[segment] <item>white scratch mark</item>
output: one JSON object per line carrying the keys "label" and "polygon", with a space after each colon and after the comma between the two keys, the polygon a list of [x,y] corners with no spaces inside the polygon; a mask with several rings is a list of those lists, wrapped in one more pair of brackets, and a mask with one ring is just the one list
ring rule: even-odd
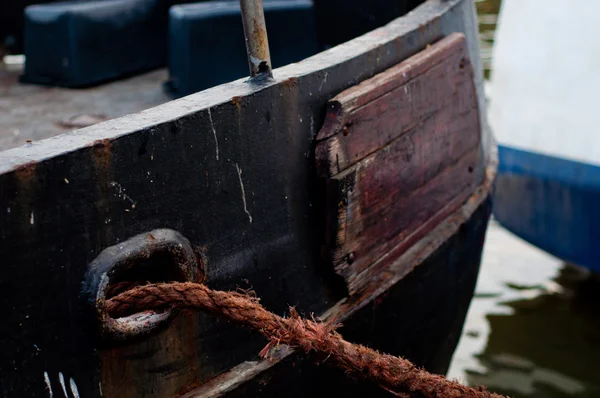
{"label": "white scratch mark", "polygon": [[247,204],[246,199],[244,186],[242,178],[242,171],[237,163],[236,162],[235,166],[237,170],[239,180],[241,189],[243,204],[243,208],[249,219],[249,222],[252,223],[252,217],[250,213],[247,208]]}
{"label": "white scratch mark", "polygon": [[64,182],[67,184],[69,184],[69,180],[66,178],[64,178]]}
{"label": "white scratch mark", "polygon": [[208,108],[208,113],[209,119],[211,126],[215,142],[216,148],[216,160],[219,160],[219,149],[217,136],[216,129],[215,129],[212,117],[210,108]]}
{"label": "white scratch mark", "polygon": [[31,212],[30,219],[30,224],[33,225],[34,225],[35,220],[34,217],[34,212]]}
{"label": "white scratch mark", "polygon": [[11,209],[9,206],[7,209],[7,213],[11,213]]}
{"label": "white scratch mark", "polygon": [[101,382],[97,383],[99,384],[99,393],[102,398],[103,394]]}
{"label": "white scratch mark", "polygon": [[80,398],[80,397],[77,386],[73,378],[70,378],[69,383],[70,383],[70,387],[73,397],[74,398]]}
{"label": "white scratch mark", "polygon": [[53,391],[52,389],[50,380],[47,371],[44,371],[44,379],[46,386],[46,388],[48,391],[49,398],[53,398]]}
{"label": "white scratch mark", "polygon": [[137,202],[135,201],[129,196],[125,193],[125,189],[118,183],[114,181],[113,180],[110,184],[111,186],[116,188],[117,190],[117,196],[122,199],[129,201],[132,205],[132,207],[134,210]]}
{"label": "white scratch mark", "polygon": [[36,344],[33,344],[33,345],[39,353],[41,350]]}
{"label": "white scratch mark", "polygon": [[315,133],[314,126],[314,119],[312,115],[311,114],[310,121],[310,127],[311,135]]}
{"label": "white scratch mark", "polygon": [[328,72],[325,72],[324,78],[320,84],[319,88],[319,92],[321,92],[323,86],[326,82],[328,77]]}
{"label": "white scratch mark", "polygon": [[64,377],[62,373],[63,372],[59,372],[59,381],[61,385],[63,392],[65,396],[65,398],[69,398],[66,387]]}

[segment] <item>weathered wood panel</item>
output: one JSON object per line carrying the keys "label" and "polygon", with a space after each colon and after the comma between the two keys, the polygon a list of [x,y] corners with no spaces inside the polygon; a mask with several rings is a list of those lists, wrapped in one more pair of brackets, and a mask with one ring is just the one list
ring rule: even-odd
{"label": "weathered wood panel", "polygon": [[330,101],[325,123],[316,140],[322,141],[317,148],[320,174],[324,176],[331,176],[343,171],[369,154],[381,148],[412,129],[434,129],[433,134],[442,135],[431,139],[454,140],[445,150],[461,150],[472,147],[478,139],[479,134],[460,134],[464,130],[478,124],[476,92],[474,88],[472,68],[469,63],[464,35],[454,34],[396,66],[340,94]]}
{"label": "weathered wood panel", "polygon": [[[426,222],[435,216],[439,220],[459,207],[474,190],[478,182],[474,171],[480,160],[480,128],[476,93],[464,35],[453,34],[394,67],[338,95],[331,101],[325,124],[319,133],[316,154],[320,175],[328,178],[329,214],[328,248],[336,271],[344,277],[353,291],[357,276],[386,253],[404,242],[414,242],[434,225]],[[402,253],[394,250],[394,256]]]}

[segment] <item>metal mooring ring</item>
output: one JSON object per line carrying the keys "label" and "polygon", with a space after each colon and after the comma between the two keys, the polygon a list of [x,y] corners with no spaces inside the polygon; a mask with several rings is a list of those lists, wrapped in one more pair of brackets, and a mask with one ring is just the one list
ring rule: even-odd
{"label": "metal mooring ring", "polygon": [[147,334],[169,322],[176,314],[174,310],[156,311],[147,311],[115,319],[106,312],[106,302],[109,298],[130,287],[149,282],[162,282],[179,281],[202,282],[204,278],[203,262],[199,253],[186,238],[176,231],[168,229],[158,229],[150,232],[138,235],[128,240],[105,249],[89,264],[83,283],[83,293],[87,306],[94,315],[94,321],[101,336],[105,340],[121,341]]}

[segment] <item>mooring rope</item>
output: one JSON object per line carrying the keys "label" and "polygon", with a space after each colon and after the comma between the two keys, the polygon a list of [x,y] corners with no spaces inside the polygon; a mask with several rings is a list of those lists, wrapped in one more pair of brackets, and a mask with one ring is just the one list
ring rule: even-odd
{"label": "mooring rope", "polygon": [[222,316],[260,332],[270,341],[261,352],[262,357],[267,355],[271,347],[281,344],[299,348],[308,353],[315,352],[331,363],[344,370],[351,376],[376,382],[383,388],[399,396],[440,397],[490,397],[499,398],[503,396],[486,391],[483,387],[473,388],[467,387],[455,381],[448,380],[442,376],[429,373],[415,366],[406,359],[381,353],[364,346],[347,342],[335,329],[341,325],[334,322],[321,322],[301,318],[292,307],[289,318],[281,317],[267,310],[259,304],[259,299],[250,293],[230,292],[213,290],[202,284],[174,282],[144,285],[136,287],[119,294],[107,301],[106,309],[111,316],[118,317],[145,310],[154,310],[168,308],[182,308],[208,311]]}

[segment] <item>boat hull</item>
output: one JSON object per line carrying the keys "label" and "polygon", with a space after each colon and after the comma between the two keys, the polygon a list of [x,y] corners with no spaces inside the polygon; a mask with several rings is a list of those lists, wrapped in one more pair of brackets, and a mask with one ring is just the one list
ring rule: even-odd
{"label": "boat hull", "polygon": [[[6,309],[0,336],[0,396],[48,396],[66,390],[83,397],[185,396],[196,397],[230,394],[291,395],[330,389],[342,391],[345,396],[360,395],[361,389],[382,391],[371,385],[359,386],[328,366],[313,366],[310,359],[281,347],[269,361],[256,356],[266,343],[261,336],[205,313],[183,313],[143,336],[133,331],[118,342],[102,334],[105,321],[95,298],[100,302],[106,291],[98,287],[114,274],[99,275],[100,280],[87,280],[106,254],[141,244],[135,251],[138,261],[146,248],[140,235],[155,243],[154,229],[172,230],[170,247],[177,252],[177,241],[193,252],[206,284],[218,290],[253,289],[266,309],[284,315],[292,304],[302,315],[336,316],[345,326],[341,331],[346,338],[407,358],[435,372],[444,373],[457,343],[475,282],[490,208],[490,191],[495,169],[493,144],[485,125],[477,27],[473,2],[466,0],[429,0],[406,16],[361,37],[294,64],[273,70],[273,80],[232,82],[134,114],[0,153],[0,255],[4,277],[0,278],[0,297]],[[423,220],[428,229],[398,252],[380,254],[389,261],[352,290],[323,252],[329,207],[315,160],[316,140],[332,98],[430,48],[448,35],[463,34],[469,61],[452,63],[453,68],[473,64],[474,78],[469,84],[481,122],[478,157],[470,169],[474,192],[442,217]],[[153,275],[137,274],[145,281],[173,280],[173,255],[143,264]],[[424,138],[408,147],[422,155],[428,153]],[[439,121],[433,131],[442,133],[448,124]],[[440,111],[425,107],[429,121]],[[438,184],[430,199],[446,192]],[[429,178],[444,169],[428,171]],[[124,258],[115,255],[115,264]]]}
{"label": "boat hull", "polygon": [[494,217],[504,226],[512,232],[544,250],[566,261],[586,267],[596,272],[600,272],[600,248],[597,243],[600,239],[600,211],[597,205],[600,201],[600,167],[584,163],[517,149],[500,145],[498,150],[499,154],[499,165],[494,197]]}
{"label": "boat hull", "polygon": [[503,0],[495,37],[490,94],[489,116],[490,124],[499,144],[499,174],[494,197],[494,214],[501,224],[525,240],[566,261],[600,271],[600,250],[596,247],[600,234],[599,212],[596,205],[600,196],[600,181],[598,125],[595,115],[597,94],[600,89],[600,81],[597,69],[600,52],[578,38],[596,36],[595,11],[599,10],[598,3],[585,7],[565,7],[564,2],[556,0],[533,0],[525,2],[514,0]]}

